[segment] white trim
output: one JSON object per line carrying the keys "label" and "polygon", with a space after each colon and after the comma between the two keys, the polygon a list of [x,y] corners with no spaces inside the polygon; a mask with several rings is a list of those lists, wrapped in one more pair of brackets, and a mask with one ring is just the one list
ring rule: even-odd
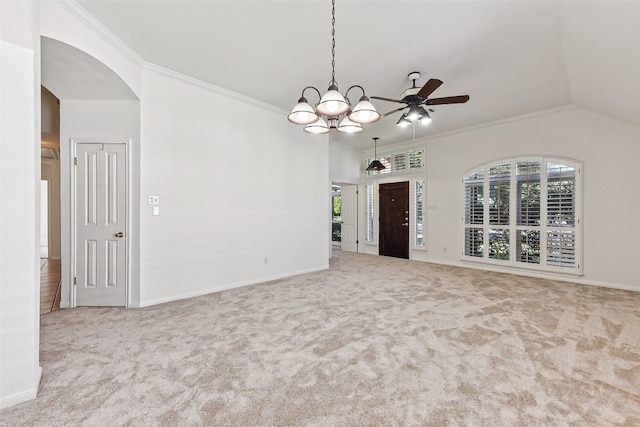
{"label": "white trim", "polygon": [[414,261],[437,265],[444,265],[453,267],[466,268],[475,270],[506,274],[511,274],[517,276],[528,277],[565,282],[581,285],[601,287],[620,290],[640,292],[640,287],[634,287],[629,285],[625,285],[589,280],[585,280],[576,275],[569,274],[536,272],[535,270],[526,270],[506,268],[501,268],[497,266],[486,264],[463,261],[457,262],[449,262],[436,260],[412,259]]}
{"label": "white trim", "polygon": [[0,398],[0,410],[25,402],[36,398],[39,388],[42,377],[42,367],[39,366],[34,384],[35,385],[31,388],[12,395],[6,396]]}
{"label": "white trim", "polygon": [[279,107],[264,102],[212,84],[180,73],[151,63],[145,63],[143,68],[147,71],[162,75],[179,80],[187,84],[214,92],[218,94],[238,100],[266,109],[276,112],[279,114],[288,114],[289,111]]}
{"label": "white trim", "polygon": [[270,276],[258,279],[249,280],[232,284],[228,284],[212,289],[198,291],[179,294],[170,297],[162,298],[146,301],[142,301],[137,305],[133,304],[128,307],[131,308],[142,308],[170,302],[191,298],[220,292],[228,290],[251,286],[263,284],[275,280],[311,273],[327,270],[329,269],[329,265],[327,264],[322,267],[308,269],[282,274]]}
{"label": "white trim", "polygon": [[68,12],[75,18],[86,26],[117,51],[134,63],[141,67],[145,65],[146,61],[120,39],[103,24],[89,13],[77,3],[71,0],[55,0],[56,3]]}

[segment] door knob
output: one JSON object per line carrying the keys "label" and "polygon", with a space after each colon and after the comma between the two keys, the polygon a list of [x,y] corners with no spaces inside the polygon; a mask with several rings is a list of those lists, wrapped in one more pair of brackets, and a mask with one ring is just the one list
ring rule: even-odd
{"label": "door knob", "polygon": [[407,226],[408,228],[409,224],[408,223],[404,223],[400,225],[405,226]]}
{"label": "door knob", "polygon": [[120,237],[124,237],[124,233],[123,232],[119,232],[115,234],[115,237],[122,238]]}

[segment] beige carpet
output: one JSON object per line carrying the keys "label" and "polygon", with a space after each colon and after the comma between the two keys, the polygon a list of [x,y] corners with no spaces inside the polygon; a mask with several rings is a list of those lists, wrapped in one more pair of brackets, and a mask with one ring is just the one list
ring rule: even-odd
{"label": "beige carpet", "polygon": [[330,270],[143,309],[87,308],[58,311],[42,318],[41,362],[44,372],[38,399],[0,411],[1,426],[205,425],[210,426],[579,426],[640,425],[640,293],[628,292],[413,262],[399,259],[342,253],[332,261]]}

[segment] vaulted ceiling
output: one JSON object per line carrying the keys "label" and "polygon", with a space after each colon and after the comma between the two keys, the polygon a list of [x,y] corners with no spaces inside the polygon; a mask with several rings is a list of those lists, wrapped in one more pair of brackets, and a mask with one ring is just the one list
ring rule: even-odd
{"label": "vaulted ceiling", "polygon": [[[412,70],[421,72],[420,86],[430,78],[439,78],[445,82],[432,96],[471,95],[467,104],[437,106],[430,127],[415,127],[416,137],[432,135],[570,104],[576,104],[640,125],[640,1],[401,1],[336,0],[336,78],[342,91],[354,84],[362,85],[368,95],[396,98],[411,84],[406,77]],[[331,77],[331,0],[218,0],[200,1],[80,0],[79,4],[148,62],[288,110],[295,104],[305,86],[312,85],[324,92]],[[333,140],[361,149],[371,148],[371,137],[380,137],[380,145],[409,140],[413,137],[412,127],[401,129],[395,126],[399,113],[367,126],[365,132],[357,135],[331,134]],[[394,103],[373,100],[375,105],[382,114],[399,107]]]}

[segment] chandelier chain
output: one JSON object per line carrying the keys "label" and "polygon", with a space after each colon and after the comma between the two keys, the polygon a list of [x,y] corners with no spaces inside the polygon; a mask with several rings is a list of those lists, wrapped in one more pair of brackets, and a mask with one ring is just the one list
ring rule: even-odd
{"label": "chandelier chain", "polygon": [[331,83],[334,84],[336,83],[335,76],[335,0],[332,0],[332,52],[331,50],[332,58],[332,79]]}

